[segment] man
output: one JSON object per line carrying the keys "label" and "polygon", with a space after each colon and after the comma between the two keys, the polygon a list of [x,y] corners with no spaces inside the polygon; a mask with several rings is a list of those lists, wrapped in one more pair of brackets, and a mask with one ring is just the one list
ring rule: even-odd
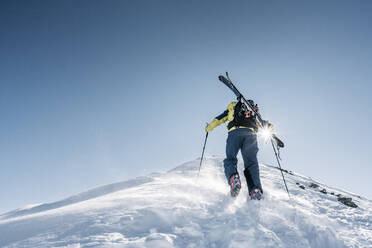
{"label": "man", "polygon": [[[247,183],[249,195],[254,200],[260,200],[263,193],[259,172],[259,168],[257,158],[258,147],[257,144],[257,134],[258,126],[255,114],[247,108],[245,104],[238,99],[238,102],[231,102],[223,113],[215,118],[206,128],[206,132],[210,132],[216,127],[229,120],[227,127],[228,131],[228,136],[226,146],[226,158],[224,161],[224,169],[225,175],[230,186],[230,192],[232,197],[236,197],[238,195],[241,188],[241,183],[238,171],[237,170],[237,155],[240,149],[244,162],[244,173]],[[255,106],[252,100],[249,100],[255,108],[254,110],[258,112],[257,103]],[[272,125],[266,122],[269,127],[273,129]]]}

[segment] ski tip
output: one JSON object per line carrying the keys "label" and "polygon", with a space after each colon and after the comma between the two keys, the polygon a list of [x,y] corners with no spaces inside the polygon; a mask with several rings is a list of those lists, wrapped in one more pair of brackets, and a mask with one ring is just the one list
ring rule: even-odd
{"label": "ski tip", "polygon": [[284,142],[283,142],[277,137],[275,136],[277,135],[273,135],[274,138],[277,144],[280,148],[284,148],[285,144],[284,146]]}
{"label": "ski tip", "polygon": [[218,78],[221,82],[225,81],[227,79],[223,76],[221,74]]}

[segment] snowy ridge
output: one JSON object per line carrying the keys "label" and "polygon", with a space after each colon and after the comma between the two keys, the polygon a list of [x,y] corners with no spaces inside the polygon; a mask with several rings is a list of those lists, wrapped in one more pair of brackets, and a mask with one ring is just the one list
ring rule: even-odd
{"label": "snowy ridge", "polygon": [[[261,201],[247,201],[247,189],[243,179],[243,189],[237,199],[231,199],[228,195],[228,187],[223,174],[221,157],[210,156],[204,161],[199,180],[195,180],[200,160],[191,161],[165,173],[158,173],[124,182],[100,187],[54,203],[31,206],[0,215],[0,247],[189,247],[366,247],[372,247],[372,201],[319,183],[311,179],[294,173],[285,173],[291,196],[290,200],[284,188],[280,172],[277,168],[260,164],[262,182],[265,193],[265,199]],[[345,197],[351,197],[357,208],[352,208],[341,203],[338,199],[339,194]],[[238,168],[243,168],[241,163]]]}
{"label": "snowy ridge", "polygon": [[52,203],[41,204],[31,205],[24,208],[18,209],[7,213],[3,215],[0,215],[0,219],[15,217],[37,213],[58,208],[84,201],[98,197],[107,194],[132,187],[148,182],[152,181],[152,178],[146,177],[140,177],[135,179],[123,182],[111,184],[107,185],[72,196],[63,200]]}

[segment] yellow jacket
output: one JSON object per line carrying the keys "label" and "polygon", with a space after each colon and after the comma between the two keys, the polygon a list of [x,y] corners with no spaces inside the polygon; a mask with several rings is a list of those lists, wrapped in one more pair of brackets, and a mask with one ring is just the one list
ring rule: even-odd
{"label": "yellow jacket", "polygon": [[210,123],[208,124],[206,128],[206,132],[210,132],[211,131],[216,127],[226,122],[227,121],[232,121],[234,118],[234,109],[237,103],[236,102],[232,102],[227,106],[227,110],[226,110],[220,115],[214,118],[214,120]]}

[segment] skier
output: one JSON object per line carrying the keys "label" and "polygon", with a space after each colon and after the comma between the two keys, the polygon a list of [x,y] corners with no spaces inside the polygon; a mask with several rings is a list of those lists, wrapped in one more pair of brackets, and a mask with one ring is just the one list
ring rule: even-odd
{"label": "skier", "polygon": [[[231,102],[223,113],[213,119],[214,120],[206,126],[206,132],[211,132],[216,127],[229,120],[227,127],[228,131],[228,136],[226,146],[226,159],[224,159],[224,169],[225,175],[230,186],[230,192],[232,197],[236,197],[238,195],[241,188],[241,183],[238,171],[237,170],[237,155],[240,149],[244,162],[244,174],[246,179],[250,198],[254,200],[260,200],[263,193],[259,172],[259,167],[257,157],[258,148],[257,141],[257,136],[258,126],[256,118],[256,114],[248,109],[239,97],[237,102]],[[258,106],[251,100],[248,102],[254,107],[254,111],[258,113]],[[265,122],[266,126],[273,131],[273,125],[266,121]]]}

